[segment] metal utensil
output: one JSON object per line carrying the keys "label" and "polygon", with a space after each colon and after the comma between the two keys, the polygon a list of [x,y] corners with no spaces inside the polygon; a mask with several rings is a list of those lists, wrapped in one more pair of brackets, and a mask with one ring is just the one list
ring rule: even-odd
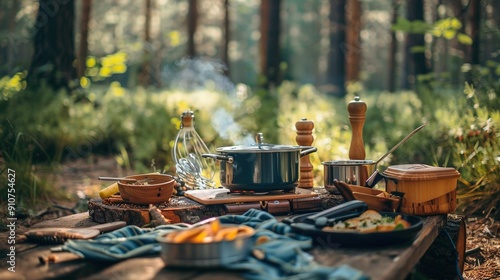
{"label": "metal utensil", "polygon": [[216,186],[215,182],[209,179],[202,176],[202,164],[195,154],[191,153],[185,158],[180,158],[178,163],[176,165],[176,172],[180,179],[184,181],[186,185],[200,189],[215,188]]}
{"label": "metal utensil", "polygon": [[135,182],[138,180],[131,178],[115,177],[98,177],[99,180],[108,181],[118,181],[131,182]]}
{"label": "metal utensil", "polygon": [[138,184],[148,183],[153,181],[153,179],[149,178],[139,179],[119,177],[98,177],[99,180],[108,181],[119,181],[129,183],[140,183]]}
{"label": "metal utensil", "polygon": [[382,156],[376,161],[374,162],[375,170],[369,177],[365,182],[365,186],[370,187],[376,186],[374,185],[383,178],[382,177],[377,169],[377,164],[390,154],[409,139],[420,130],[428,124],[426,122],[415,129],[410,133],[406,136],[399,142],[386,153]]}
{"label": "metal utensil", "polygon": [[393,152],[401,145],[404,143],[420,130],[428,124],[426,122],[415,129],[410,133],[406,136],[399,142],[393,147],[385,154],[382,156],[376,161],[375,160],[375,165],[376,165],[386,157]]}

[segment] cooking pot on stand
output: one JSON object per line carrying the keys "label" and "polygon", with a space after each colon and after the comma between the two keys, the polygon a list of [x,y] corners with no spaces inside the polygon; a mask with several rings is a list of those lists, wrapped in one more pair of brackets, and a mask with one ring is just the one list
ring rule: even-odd
{"label": "cooking pot on stand", "polygon": [[221,147],[215,150],[221,154],[202,154],[202,157],[220,160],[220,179],[221,185],[233,192],[243,191],[266,192],[280,190],[288,191],[298,187],[300,176],[300,158],[304,156],[317,151],[317,147],[303,146],[278,145],[263,143],[263,137],[262,133],[258,133],[256,138],[257,144],[253,145]]}

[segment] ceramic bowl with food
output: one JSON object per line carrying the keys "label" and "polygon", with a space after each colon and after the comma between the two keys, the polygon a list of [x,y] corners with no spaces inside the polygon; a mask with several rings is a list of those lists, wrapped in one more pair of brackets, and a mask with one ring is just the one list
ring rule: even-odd
{"label": "ceramic bowl with food", "polygon": [[118,181],[119,192],[124,202],[141,205],[157,204],[169,201],[173,193],[176,182],[172,176],[164,174],[141,174],[139,175],[135,175],[124,177],[128,179],[134,179],[138,180],[134,182]]}

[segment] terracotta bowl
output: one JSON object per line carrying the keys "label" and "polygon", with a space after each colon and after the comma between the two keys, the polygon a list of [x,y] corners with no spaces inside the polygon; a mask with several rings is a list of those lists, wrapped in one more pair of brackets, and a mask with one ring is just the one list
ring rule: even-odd
{"label": "terracotta bowl", "polygon": [[166,202],[169,200],[173,193],[176,182],[172,176],[163,174],[143,174],[128,176],[125,178],[131,178],[139,180],[133,183],[121,181],[118,181],[119,192],[124,202],[141,205],[156,204]]}

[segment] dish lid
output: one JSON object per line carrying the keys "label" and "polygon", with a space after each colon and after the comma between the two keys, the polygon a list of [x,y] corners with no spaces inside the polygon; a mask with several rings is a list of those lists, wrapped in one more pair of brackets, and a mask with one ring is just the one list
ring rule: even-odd
{"label": "dish lid", "polygon": [[450,167],[439,167],[431,166],[423,164],[406,164],[402,165],[397,165],[389,166],[383,173],[384,175],[402,180],[429,180],[451,178],[456,178],[460,177],[460,173],[454,168]]}
{"label": "dish lid", "polygon": [[367,165],[374,164],[374,161],[372,160],[332,160],[334,161],[330,161],[320,162],[324,165],[331,166],[352,166]]}
{"label": "dish lid", "polygon": [[299,146],[285,145],[270,144],[264,143],[264,138],[262,133],[257,133],[255,139],[257,144],[249,145],[233,146],[223,147],[217,148],[216,151],[221,152],[245,153],[252,152],[250,153],[281,152],[287,152],[302,151],[300,150],[306,147]]}
{"label": "dish lid", "polygon": [[216,151],[221,152],[245,153],[251,152],[252,153],[278,152],[290,152],[299,151],[305,147],[298,146],[284,145],[262,144],[254,144],[256,145],[239,146],[235,146],[221,147],[216,149]]}

